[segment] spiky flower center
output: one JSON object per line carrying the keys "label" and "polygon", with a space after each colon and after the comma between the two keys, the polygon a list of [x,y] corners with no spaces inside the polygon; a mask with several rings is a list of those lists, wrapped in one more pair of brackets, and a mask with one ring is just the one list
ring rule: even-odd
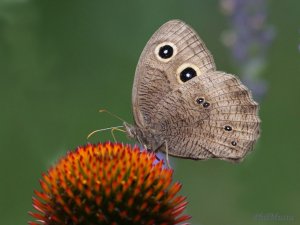
{"label": "spiky flower center", "polygon": [[139,148],[121,144],[103,143],[105,144],[91,145],[91,144],[78,148],[76,151],[70,152],[44,174],[40,182],[43,191],[35,191],[37,198],[33,198],[33,206],[39,212],[30,214],[38,220],[29,224],[63,225],[62,224],[74,225],[119,224],[178,224],[189,219],[189,216],[181,215],[186,206],[185,197],[180,196],[176,196],[181,187],[179,183],[172,184],[172,176],[173,170],[169,169],[163,168],[163,162],[154,163],[155,159],[155,155],[144,151],[143,153]]}

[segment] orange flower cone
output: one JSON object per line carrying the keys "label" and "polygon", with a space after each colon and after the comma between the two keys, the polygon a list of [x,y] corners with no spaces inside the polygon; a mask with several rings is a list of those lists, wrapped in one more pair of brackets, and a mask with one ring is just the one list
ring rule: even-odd
{"label": "orange flower cone", "polygon": [[185,197],[177,195],[182,186],[178,183],[172,183],[172,179],[173,169],[163,168],[163,162],[154,163],[155,159],[155,154],[142,151],[137,147],[132,148],[130,145],[107,143],[95,145],[89,144],[69,153],[43,175],[40,181],[42,191],[35,191],[35,197],[33,197],[33,206],[37,212],[30,212],[31,216],[35,218],[35,222],[29,222],[30,225],[100,225],[104,224],[115,225],[119,224],[160,225],[185,224],[190,218],[190,216],[182,215],[187,203]]}

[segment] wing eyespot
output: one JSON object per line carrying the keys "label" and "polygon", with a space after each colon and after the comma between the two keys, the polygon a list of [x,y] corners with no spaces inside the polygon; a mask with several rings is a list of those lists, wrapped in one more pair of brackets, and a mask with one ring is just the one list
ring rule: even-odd
{"label": "wing eyespot", "polygon": [[208,108],[210,105],[210,103],[208,102],[204,102],[203,105],[204,108]]}
{"label": "wing eyespot", "polygon": [[195,77],[196,75],[197,77],[197,72],[192,68],[190,67],[188,67],[186,68],[180,72],[180,80],[183,82],[185,82]]}
{"label": "wing eyespot", "polygon": [[177,72],[177,79],[179,83],[184,83],[194,78],[195,77],[200,75],[201,73],[200,69],[195,65],[190,63],[185,63],[178,67]]}
{"label": "wing eyespot", "polygon": [[227,131],[232,131],[232,127],[227,125],[223,128]]}
{"label": "wing eyespot", "polygon": [[161,58],[166,59],[170,58],[171,57],[172,57],[174,51],[172,46],[168,45],[163,45],[165,46],[160,47],[158,54]]}
{"label": "wing eyespot", "polygon": [[169,42],[164,42],[157,45],[157,47],[155,49],[155,55],[158,60],[165,63],[171,60],[177,53],[177,48],[173,43]]}
{"label": "wing eyespot", "polygon": [[202,97],[200,97],[195,100],[197,104],[199,104],[200,105],[204,103],[205,99]]}

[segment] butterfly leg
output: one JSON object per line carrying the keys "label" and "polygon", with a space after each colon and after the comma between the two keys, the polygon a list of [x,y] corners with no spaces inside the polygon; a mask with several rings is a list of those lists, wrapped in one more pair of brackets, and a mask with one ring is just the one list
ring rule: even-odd
{"label": "butterfly leg", "polygon": [[[148,153],[149,153],[156,152],[148,148],[146,148]],[[155,154],[155,157],[157,161],[158,161],[162,160]]]}
{"label": "butterfly leg", "polygon": [[[168,150],[168,145],[166,140],[165,142],[164,142],[160,145],[158,145],[160,146],[154,149],[156,150],[148,149],[147,147],[147,151],[150,152],[158,153],[156,152],[160,151],[161,147],[162,149],[164,145],[165,149],[166,159],[166,163],[168,167],[168,168],[172,168],[170,164]],[[159,162],[161,160],[156,156],[156,158]]]}
{"label": "butterfly leg", "polygon": [[165,139],[165,146],[166,156],[166,160],[168,167],[168,168],[172,168],[171,167],[169,160],[168,147],[167,141]]}

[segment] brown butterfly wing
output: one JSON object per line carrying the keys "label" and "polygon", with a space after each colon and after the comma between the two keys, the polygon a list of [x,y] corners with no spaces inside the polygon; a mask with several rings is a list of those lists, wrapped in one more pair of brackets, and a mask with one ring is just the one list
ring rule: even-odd
{"label": "brown butterfly wing", "polygon": [[155,133],[156,143],[160,143],[167,142],[169,154],[180,157],[196,159],[204,159],[212,157],[220,158],[230,160],[241,160],[252,148],[259,136],[259,127],[260,121],[258,117],[258,105],[252,98],[250,92],[235,76],[216,71],[198,76],[183,84],[177,89],[167,94],[157,105],[153,114],[155,123],[152,124],[152,129]]}
{"label": "brown butterfly wing", "polygon": [[133,109],[136,126],[126,126],[128,133],[153,150],[159,149],[163,150],[167,147],[169,154],[183,158],[202,159],[215,157],[230,160],[241,160],[251,149],[259,135],[259,119],[257,115],[258,107],[247,88],[241,84],[239,80],[233,76],[225,73],[216,71],[213,58],[198,35],[186,24],[176,19],[163,25],[149,40],[140,58],[136,71],[132,93]]}
{"label": "brown butterfly wing", "polygon": [[[201,73],[204,73],[215,70],[215,65],[212,56],[202,41],[193,29],[180,20],[173,20],[164,24],[155,32],[146,45],[140,57],[137,67],[134,80],[132,95],[133,112],[136,125],[141,129],[145,129],[152,123],[153,111],[161,100],[169,93],[181,85],[177,79],[176,73],[178,66],[184,63],[192,63],[198,66]],[[169,61],[162,61],[157,58],[157,50],[158,46],[164,43],[170,43],[174,45],[174,57]]]}

